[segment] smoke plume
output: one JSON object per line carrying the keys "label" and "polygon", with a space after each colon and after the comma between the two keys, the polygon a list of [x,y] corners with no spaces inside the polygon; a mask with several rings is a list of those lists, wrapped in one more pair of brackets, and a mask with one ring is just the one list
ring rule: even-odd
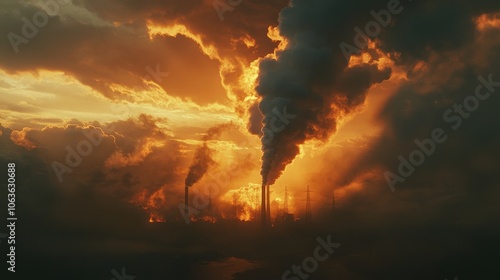
{"label": "smoke plume", "polygon": [[[344,1],[292,1],[290,6],[280,12],[279,34],[287,41],[287,48],[276,52],[276,58],[267,58],[261,61],[256,89],[261,98],[259,108],[264,118],[262,122],[262,147],[263,153],[261,174],[264,185],[272,185],[279,177],[287,165],[291,163],[299,152],[299,146],[310,139],[325,140],[337,129],[338,120],[364,103],[366,91],[375,83],[379,83],[389,78],[391,73],[390,68],[379,69],[376,65],[365,63],[347,68],[347,62],[338,47],[340,42],[352,36],[352,19],[339,12],[334,2],[346,2]],[[312,11],[317,11],[316,15],[311,17]],[[255,115],[250,119],[258,119]],[[360,11],[354,15],[361,15]]]}
{"label": "smoke plume", "polygon": [[208,129],[206,133],[207,134],[202,137],[203,143],[195,152],[195,154],[187,176],[185,180],[185,186],[190,187],[201,179],[211,166],[215,165],[215,162],[212,157],[213,150],[209,148],[207,142],[213,139],[221,134],[224,130],[234,126],[234,123],[228,123],[219,125],[218,125]]}
{"label": "smoke plume", "polygon": [[196,150],[193,161],[192,165],[190,167],[189,172],[186,178],[185,183],[186,186],[190,187],[194,184],[200,180],[207,171],[209,167],[215,163],[212,159],[212,150],[208,147],[206,143],[205,143]]}

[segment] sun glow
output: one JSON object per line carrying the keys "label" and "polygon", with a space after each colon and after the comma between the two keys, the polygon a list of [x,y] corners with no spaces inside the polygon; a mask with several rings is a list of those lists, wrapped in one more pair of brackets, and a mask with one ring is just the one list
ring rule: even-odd
{"label": "sun glow", "polygon": [[250,183],[246,186],[238,189],[231,190],[221,197],[221,200],[231,205],[233,214],[241,221],[249,221],[255,219],[260,209],[260,185],[258,184]]}

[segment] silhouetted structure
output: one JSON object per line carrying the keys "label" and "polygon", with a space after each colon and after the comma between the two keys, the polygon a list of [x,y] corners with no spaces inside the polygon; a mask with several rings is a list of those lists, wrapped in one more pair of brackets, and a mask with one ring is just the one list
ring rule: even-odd
{"label": "silhouetted structure", "polygon": [[283,212],[281,216],[281,222],[286,223],[284,224],[289,224],[294,222],[294,215],[289,213],[288,205],[289,201],[288,196],[287,186],[285,186],[285,190],[284,205]]}
{"label": "silhouetted structure", "polygon": [[266,187],[263,183],[261,191],[261,222],[264,227],[265,227],[267,223],[266,220]]}
{"label": "silhouetted structure", "polygon": [[305,219],[307,221],[311,221],[311,215],[312,217],[311,211],[312,213],[311,206],[311,202],[310,195],[309,184],[307,187],[306,208],[306,210]]}
{"label": "silhouetted structure", "polygon": [[272,223],[271,220],[271,215],[270,198],[270,187],[268,184],[267,189],[267,209],[266,207],[267,215],[267,222],[270,227]]}

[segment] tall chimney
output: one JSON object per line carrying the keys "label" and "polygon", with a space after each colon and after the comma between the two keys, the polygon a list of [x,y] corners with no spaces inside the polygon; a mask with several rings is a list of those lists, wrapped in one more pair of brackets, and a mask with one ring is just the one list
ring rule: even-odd
{"label": "tall chimney", "polygon": [[271,211],[270,202],[270,187],[271,186],[267,185],[267,210],[266,208],[267,212],[267,221],[269,226],[271,226],[272,222],[271,224],[271,213],[270,209]]}
{"label": "tall chimney", "polygon": [[263,226],[266,226],[267,222],[266,224],[266,187],[263,183],[262,187],[262,191],[261,198],[262,196],[261,211],[261,221]]}

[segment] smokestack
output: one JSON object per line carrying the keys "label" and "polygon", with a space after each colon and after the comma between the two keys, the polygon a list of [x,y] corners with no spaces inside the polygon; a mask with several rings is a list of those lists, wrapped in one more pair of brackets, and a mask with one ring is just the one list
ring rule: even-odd
{"label": "smokestack", "polygon": [[267,185],[267,210],[266,208],[267,212],[267,221],[269,226],[271,226],[272,222],[271,224],[271,213],[270,209],[271,211],[270,202],[270,187],[271,186]]}
{"label": "smokestack", "polygon": [[263,183],[262,187],[262,191],[261,195],[262,199],[261,208],[261,221],[263,226],[265,227],[267,223],[266,222],[266,187]]}
{"label": "smokestack", "polygon": [[188,206],[188,202],[189,194],[188,196],[189,190],[188,192],[189,188],[186,184],[185,189],[185,207],[187,208],[185,208],[187,212]]}

